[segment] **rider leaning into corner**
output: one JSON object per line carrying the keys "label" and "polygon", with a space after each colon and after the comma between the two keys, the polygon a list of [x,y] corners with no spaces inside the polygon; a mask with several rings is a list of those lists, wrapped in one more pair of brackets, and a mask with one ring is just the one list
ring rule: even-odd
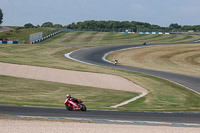
{"label": "rider leaning into corner", "polygon": [[118,61],[119,60],[115,60],[114,63],[115,67],[117,65]]}
{"label": "rider leaning into corner", "polygon": [[73,97],[69,94],[67,94],[66,97],[66,99],[64,103],[66,103],[67,100],[71,100],[77,103],[78,105],[79,103],[78,99],[77,99]]}

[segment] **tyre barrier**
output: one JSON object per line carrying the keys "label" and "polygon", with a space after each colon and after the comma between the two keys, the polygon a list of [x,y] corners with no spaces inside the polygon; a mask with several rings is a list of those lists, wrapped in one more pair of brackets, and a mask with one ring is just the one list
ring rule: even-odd
{"label": "tyre barrier", "polygon": [[0,44],[18,44],[18,41],[0,41]]}
{"label": "tyre barrier", "polygon": [[125,32],[123,33],[130,34],[164,34],[162,35],[167,34],[171,34],[167,32]]}
{"label": "tyre barrier", "polygon": [[61,30],[59,31],[58,31],[49,35],[37,40],[30,42],[30,44],[33,44],[41,42],[45,40],[58,34],[65,31],[73,31],[71,30]]}
{"label": "tyre barrier", "polygon": [[171,33],[163,32],[138,32],[138,34],[169,34]]}

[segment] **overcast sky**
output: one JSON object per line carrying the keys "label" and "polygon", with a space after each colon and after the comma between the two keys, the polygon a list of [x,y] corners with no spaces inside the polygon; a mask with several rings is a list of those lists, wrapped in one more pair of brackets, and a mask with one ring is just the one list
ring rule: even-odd
{"label": "overcast sky", "polygon": [[105,20],[128,21],[134,21],[147,22],[152,24],[156,24],[162,26],[168,26],[172,23],[177,23],[181,25],[200,25],[200,0],[0,0],[0,7],[4,14],[3,22],[2,25],[7,26],[22,26],[27,23],[31,23],[35,25],[40,25],[44,23],[49,21],[55,24],[59,24],[66,25],[76,22],[88,20]]}

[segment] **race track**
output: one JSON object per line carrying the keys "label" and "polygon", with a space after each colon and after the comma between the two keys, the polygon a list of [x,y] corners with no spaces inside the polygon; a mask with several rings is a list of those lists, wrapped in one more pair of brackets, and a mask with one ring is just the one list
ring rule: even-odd
{"label": "race track", "polygon": [[[76,51],[70,54],[69,56],[74,59],[78,61],[85,62],[89,64],[99,65],[108,67],[112,67],[120,69],[132,71],[136,72],[143,73],[159,77],[165,79],[169,80],[176,83],[188,88],[195,92],[200,94],[200,78],[198,77],[194,77],[181,74],[172,73],[153,70],[143,69],[141,68],[131,67],[120,65],[115,66],[111,63],[104,60],[103,59],[107,53],[109,53],[112,51],[116,51],[121,49],[134,48],[140,47],[143,45],[121,45],[119,46],[111,46],[103,47],[87,48]],[[160,44],[156,44],[154,45],[152,44],[147,46],[151,46],[162,45]],[[162,44],[165,45],[174,45],[172,44]]]}
{"label": "race track", "polygon": [[64,108],[59,108],[37,107],[30,107],[16,106],[0,105],[0,116],[17,117],[23,116],[31,118],[36,118],[57,119],[62,119],[80,121],[98,122],[103,123],[111,123],[128,124],[157,125],[178,126],[183,126],[200,127],[200,113],[166,113],[144,112],[139,112],[117,111],[113,111],[93,110],[89,110],[85,112],[77,111],[68,111]]}

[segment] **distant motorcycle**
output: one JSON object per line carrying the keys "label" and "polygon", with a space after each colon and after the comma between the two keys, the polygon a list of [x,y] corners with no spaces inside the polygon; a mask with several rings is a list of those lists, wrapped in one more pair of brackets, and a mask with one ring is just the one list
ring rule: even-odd
{"label": "distant motorcycle", "polygon": [[67,110],[70,111],[86,111],[87,109],[85,105],[83,103],[82,105],[83,101],[79,100],[78,101],[77,103],[73,98],[70,99],[66,99],[65,104]]}
{"label": "distant motorcycle", "polygon": [[117,65],[118,61],[119,60],[115,60],[114,63],[115,67]]}

